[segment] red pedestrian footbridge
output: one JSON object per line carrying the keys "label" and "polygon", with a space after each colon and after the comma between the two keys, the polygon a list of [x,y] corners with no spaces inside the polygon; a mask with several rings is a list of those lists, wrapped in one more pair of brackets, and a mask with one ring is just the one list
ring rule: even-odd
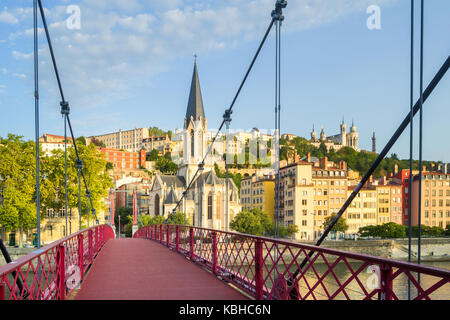
{"label": "red pedestrian footbridge", "polygon": [[162,225],[147,226],[137,231],[132,239],[116,239],[112,228],[107,225],[93,227],[60,240],[0,268],[0,300],[232,300],[248,299],[265,300],[407,300],[409,291],[410,298],[416,300],[447,300],[450,296],[450,271],[421,265],[269,238],[188,226]]}

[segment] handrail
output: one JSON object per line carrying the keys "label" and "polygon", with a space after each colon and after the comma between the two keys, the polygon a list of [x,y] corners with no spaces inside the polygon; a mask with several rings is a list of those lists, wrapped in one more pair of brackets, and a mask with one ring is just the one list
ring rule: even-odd
{"label": "handrail", "polygon": [[[47,300],[52,299],[63,300],[73,292],[80,284],[88,267],[92,264],[94,258],[108,240],[114,238],[114,230],[108,225],[99,225],[78,232],[50,244],[41,249],[37,250],[6,265],[0,267],[0,300],[6,299],[11,300]],[[23,289],[19,290],[17,284],[19,277],[23,284]],[[17,276],[11,276],[15,271]]]}
{"label": "handrail", "polygon": [[[205,228],[176,225],[157,225],[145,227],[137,231],[133,238],[143,238],[160,242],[208,269],[224,280],[232,283],[257,299],[318,299],[320,294],[324,299],[373,299],[376,295],[380,300],[405,299],[404,285],[409,278],[416,290],[415,300],[435,298],[442,288],[450,291],[450,270],[443,269],[395,260],[294,242],[284,240]],[[304,259],[308,260],[291,287],[287,283]],[[429,277],[419,285],[412,273],[421,273],[422,279]],[[341,268],[341,272],[335,271],[336,267]],[[312,256],[308,256],[309,252],[315,252]]]}

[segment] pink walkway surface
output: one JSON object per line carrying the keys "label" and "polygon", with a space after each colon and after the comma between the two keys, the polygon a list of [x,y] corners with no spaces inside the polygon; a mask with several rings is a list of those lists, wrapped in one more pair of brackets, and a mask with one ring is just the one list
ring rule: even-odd
{"label": "pink walkway surface", "polygon": [[76,300],[242,300],[248,298],[235,289],[221,281],[214,276],[175,252],[160,244],[144,239],[115,239],[109,241],[101,251],[88,273],[75,297]]}

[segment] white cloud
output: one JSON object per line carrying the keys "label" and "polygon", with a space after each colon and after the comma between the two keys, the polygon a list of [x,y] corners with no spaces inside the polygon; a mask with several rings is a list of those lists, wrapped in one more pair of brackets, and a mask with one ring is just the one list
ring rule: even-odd
{"label": "white cloud", "polygon": [[25,54],[15,50],[12,53],[13,57],[18,60],[25,60],[29,59],[33,57],[33,53]]}
{"label": "white cloud", "polygon": [[17,18],[9,11],[7,7],[4,7],[2,11],[0,13],[0,23],[12,24],[16,24],[19,22],[18,18]]}
{"label": "white cloud", "polygon": [[21,73],[14,73],[13,76],[20,79],[26,79],[27,77],[25,74]]}
{"label": "white cloud", "polygon": [[[142,85],[144,79],[148,81],[160,72],[164,71],[173,59],[196,52],[202,54],[207,52],[226,49],[252,39],[260,39],[270,20],[270,13],[274,6],[274,0],[211,0],[207,1],[201,0],[84,0],[80,4],[82,24],[80,30],[70,30],[66,28],[66,6],[55,6],[46,11],[52,39],[60,73],[67,97],[72,104],[90,108],[106,104],[113,100],[126,99],[136,85]],[[335,21],[346,15],[359,11],[365,15],[365,10],[369,4],[389,4],[398,0],[290,0],[285,13],[284,29],[288,32],[295,32]],[[42,78],[50,81],[42,81],[42,86],[51,92],[57,94],[52,67],[46,44],[39,56],[44,63],[41,68]],[[12,11],[19,20],[31,18],[31,8],[20,8]],[[33,36],[33,29],[17,30],[10,38]],[[14,59],[29,59],[32,55],[13,50]]]}

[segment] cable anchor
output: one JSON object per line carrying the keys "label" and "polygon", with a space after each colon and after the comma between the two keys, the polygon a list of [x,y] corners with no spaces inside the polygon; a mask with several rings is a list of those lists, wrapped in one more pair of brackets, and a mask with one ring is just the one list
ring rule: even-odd
{"label": "cable anchor", "polygon": [[271,15],[273,19],[282,22],[284,19],[283,13],[282,11],[287,5],[287,1],[285,0],[277,0],[275,7],[275,10],[273,10]]}
{"label": "cable anchor", "polygon": [[61,113],[64,117],[64,115],[68,115],[70,114],[70,110],[69,103],[67,101],[63,101],[61,102],[60,103],[61,109]]}

